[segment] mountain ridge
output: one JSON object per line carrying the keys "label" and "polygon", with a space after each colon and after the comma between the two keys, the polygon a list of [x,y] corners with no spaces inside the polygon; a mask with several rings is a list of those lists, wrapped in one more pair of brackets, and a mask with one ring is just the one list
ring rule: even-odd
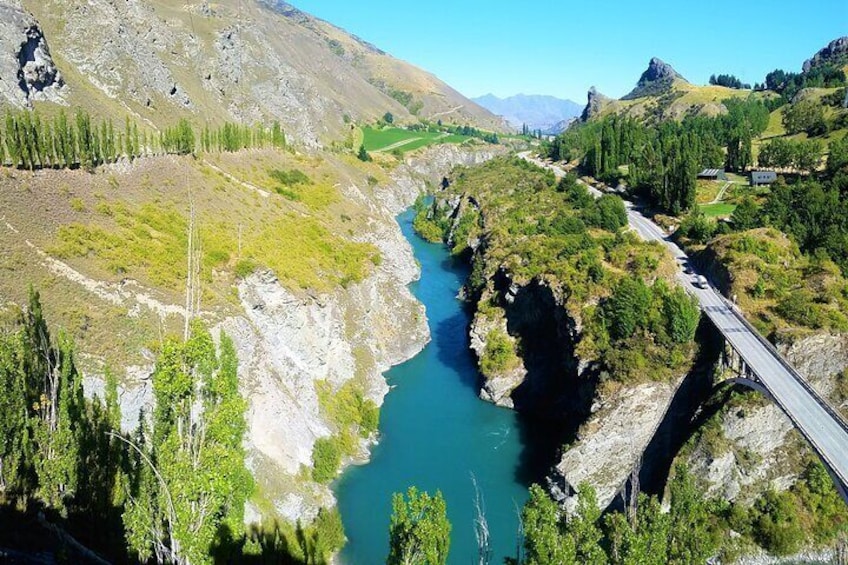
{"label": "mountain ridge", "polygon": [[[0,5],[5,13],[0,46],[0,105],[23,107],[46,100],[84,109],[93,114],[123,120],[126,115],[162,129],[184,117],[196,123],[231,121],[250,123],[280,121],[290,139],[309,147],[319,147],[349,135],[348,122],[373,122],[389,111],[401,123],[413,123],[436,116],[444,122],[496,131],[507,129],[501,120],[428,72],[395,58],[367,42],[284,2],[269,0],[202,2],[178,5],[162,0],[126,4],[95,0],[91,2],[48,0],[4,0]],[[31,96],[18,95],[16,86],[26,63],[35,86],[41,78],[61,78],[61,94],[45,88]],[[51,65],[43,66],[45,52],[52,56]],[[97,42],[92,42],[92,28],[97,28]]]}
{"label": "mountain ridge", "polygon": [[521,93],[503,98],[490,93],[471,99],[495,114],[503,116],[513,127],[520,128],[525,125],[532,130],[542,130],[542,132],[555,134],[561,132],[568,123],[579,116],[583,106],[569,99],[563,99],[550,95],[525,94]]}

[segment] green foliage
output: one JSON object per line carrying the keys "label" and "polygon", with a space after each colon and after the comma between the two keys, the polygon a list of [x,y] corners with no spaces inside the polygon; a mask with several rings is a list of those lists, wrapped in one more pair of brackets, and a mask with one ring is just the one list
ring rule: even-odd
{"label": "green foliage", "polygon": [[558,506],[540,486],[535,484],[530,487],[529,498],[522,511],[524,558],[523,565],[546,565],[576,563],[577,550],[574,540],[569,536],[564,535],[564,519]]}
{"label": "green foliage", "polygon": [[783,124],[788,134],[795,134],[804,132],[811,136],[820,135],[827,133],[827,125],[824,115],[824,107],[820,102],[814,99],[808,98],[792,104],[785,109],[782,118]]}
{"label": "green foliage", "polygon": [[705,243],[711,239],[716,234],[717,226],[715,220],[709,218],[698,210],[695,210],[683,218],[675,235],[686,238],[696,243]]}
{"label": "green foliage", "polygon": [[663,312],[665,317],[668,335],[673,343],[680,344],[688,343],[694,340],[696,331],[700,320],[700,309],[696,300],[679,287],[675,287],[672,291],[665,295],[663,302]]}
{"label": "green foliage", "polygon": [[688,117],[681,123],[664,122],[654,126],[643,125],[631,118],[614,115],[576,127],[572,127],[548,145],[548,155],[555,160],[579,158],[583,169],[594,177],[615,182],[622,175],[620,167],[627,165],[628,184],[641,192],[656,206],[675,215],[690,208],[695,202],[696,174],[706,167],[718,167],[726,165],[722,148],[727,148],[727,167],[736,170],[743,170],[752,164],[752,139],[764,131],[768,125],[769,110],[763,103],[756,100],[729,99],[722,102],[728,109],[727,115],[713,118],[699,117]]}
{"label": "green foliage", "polygon": [[496,328],[491,330],[487,335],[484,351],[479,363],[481,373],[488,378],[493,378],[515,367],[519,364],[519,360],[516,354],[511,340],[504,331]]}
{"label": "green foliage", "polygon": [[734,210],[731,216],[731,221],[735,230],[742,231],[753,229],[760,226],[759,213],[759,208],[752,198],[746,195]]}
{"label": "green foliage", "polygon": [[276,169],[269,172],[270,177],[286,187],[290,187],[302,184],[313,184],[311,179],[299,169],[283,170],[276,170]]}
{"label": "green foliage", "polygon": [[823,148],[820,142],[813,140],[796,140],[781,138],[775,138],[766,143],[762,148],[758,159],[761,166],[786,168],[791,167],[805,171],[812,171],[817,168],[823,153]]}
{"label": "green foliage", "polygon": [[[82,375],[77,367],[72,342],[61,333],[57,340],[52,337],[43,313],[39,294],[31,289],[28,308],[20,313],[14,322],[5,326],[0,334],[0,504],[32,509],[47,515],[49,520],[58,513],[72,526],[79,517],[89,527],[106,535],[114,534],[115,507],[122,503],[123,466],[126,460],[122,446],[111,436],[120,420],[114,381],[107,373],[106,406],[99,398],[85,399],[82,392]],[[123,539],[102,540],[104,548],[122,555]]]}
{"label": "green foliage", "polygon": [[313,448],[312,458],[313,464],[312,476],[315,481],[321,483],[327,483],[336,477],[340,466],[343,449],[338,436],[334,436],[329,438],[320,438],[315,441]]}
{"label": "green foliage", "polygon": [[124,121],[123,131],[116,129],[111,119],[104,119],[97,123],[83,109],[77,109],[71,121],[63,109],[48,121],[36,111],[25,110],[17,112],[7,109],[5,117],[5,131],[0,133],[0,167],[8,161],[11,166],[30,169],[47,168],[70,168],[79,167],[91,170],[98,166],[125,158],[130,160],[159,152],[182,154],[193,153],[198,147],[207,152],[228,151],[268,146],[281,148],[286,146],[285,135],[278,122],[274,121],[270,129],[260,125],[252,127],[227,122],[214,131],[207,126],[198,134],[188,120],[182,119],[174,126],[167,128],[157,136],[144,131],[140,134],[138,124],[127,116]]}
{"label": "green foliage", "polygon": [[363,145],[360,145],[357,155],[358,159],[363,162],[367,162],[371,160],[370,156],[365,149],[364,143]]}
{"label": "green foliage", "polygon": [[835,175],[840,172],[848,173],[848,135],[838,140],[830,141],[826,170],[829,175]]}
{"label": "green foliage", "polygon": [[244,504],[253,489],[252,479],[245,465],[245,454],[242,442],[247,425],[244,417],[246,402],[238,391],[237,360],[233,343],[222,335],[219,355],[209,332],[198,323],[193,323],[190,338],[184,344],[171,340],[165,342],[152,377],[155,406],[151,425],[140,424],[132,460],[131,492],[124,515],[128,541],[133,551],[141,558],[164,550],[171,560],[211,563],[210,551],[224,525],[231,538],[238,539],[242,536]]}
{"label": "green foliage", "polygon": [[361,383],[353,379],[346,382],[337,390],[333,390],[330,384],[324,381],[317,381],[316,386],[319,403],[323,411],[340,431],[348,430],[352,428],[362,437],[366,438],[377,431],[379,423],[379,407],[371,400],[364,397],[364,392]]}
{"label": "green foliage", "polygon": [[277,563],[294,563],[304,565],[329,565],[337,551],[343,547],[345,540],[344,530],[338,508],[329,509],[321,508],[312,524],[304,526],[299,522],[294,524],[278,519],[269,519],[258,525],[252,524],[244,539],[244,544],[233,553],[216,555],[218,562],[236,563],[240,562]]}
{"label": "green foliage", "polygon": [[600,514],[593,489],[585,484],[578,487],[576,513],[569,518],[565,516],[557,505],[539,485],[531,485],[529,498],[522,513],[525,556],[522,565],[548,565],[577,563],[637,565],[663,565],[667,563],[699,565],[715,554],[718,542],[718,533],[713,524],[711,510],[685,467],[678,466],[669,486],[670,494],[670,509],[667,514],[663,512],[657,498],[640,495],[636,506],[635,514],[609,513],[604,517],[604,529],[600,529]]}
{"label": "green foliage", "polygon": [[610,336],[614,339],[625,339],[631,337],[640,326],[646,321],[652,298],[651,289],[638,277],[626,277],[619,282],[612,295],[603,307],[604,317]]}
{"label": "green foliage", "polygon": [[446,236],[450,225],[450,219],[445,217],[441,217],[438,209],[435,204],[431,206],[427,204],[427,200],[424,195],[420,195],[416,200],[413,207],[416,213],[413,222],[413,227],[417,234],[428,242],[435,243],[441,243]]}
{"label": "green foliage", "polygon": [[615,232],[628,224],[627,213],[623,201],[619,196],[613,195],[603,195],[595,201],[594,206],[589,209],[585,215],[586,223],[592,226],[604,229],[611,232]]}
{"label": "green foliage", "polygon": [[708,558],[712,556],[717,546],[717,541],[711,529],[709,508],[693,477],[685,466],[677,465],[669,485],[670,499],[668,547],[669,563],[694,564],[705,563]]}
{"label": "green foliage", "polygon": [[255,261],[248,259],[240,259],[236,264],[234,270],[234,274],[239,278],[245,278],[254,273],[258,267]]}
{"label": "green foliage", "polygon": [[775,227],[793,237],[804,251],[811,253],[821,249],[842,268],[843,273],[848,273],[848,201],[842,188],[843,182],[837,177],[834,181],[822,183],[815,181],[796,182],[790,186],[780,181],[774,184],[762,209],[764,223]]}
{"label": "green foliage", "polygon": [[670,522],[669,515],[662,511],[661,505],[656,498],[640,494],[638,498],[636,515],[629,520],[621,511],[607,514],[605,521],[606,536],[609,543],[609,561],[614,564],[629,565],[665,565],[669,563],[668,554],[668,547]]}
{"label": "green foliage", "polygon": [[410,487],[405,496],[400,493],[394,493],[392,505],[393,509],[389,531],[390,541],[390,550],[386,565],[442,565],[446,563],[449,550],[451,525],[447,518],[445,501],[439,491],[432,497],[426,492],[420,492],[414,487]]}
{"label": "green foliage", "polygon": [[714,85],[722,86],[735,89],[749,89],[751,88],[749,84],[743,84],[741,80],[734,75],[722,74],[716,75],[711,75],[709,79],[709,84]]}

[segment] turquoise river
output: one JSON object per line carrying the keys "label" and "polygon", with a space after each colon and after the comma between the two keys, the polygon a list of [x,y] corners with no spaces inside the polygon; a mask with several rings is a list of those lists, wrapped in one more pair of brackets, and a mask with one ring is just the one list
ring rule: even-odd
{"label": "turquoise river", "polygon": [[410,287],[426,308],[432,340],[415,358],[393,368],[385,374],[391,389],[381,410],[380,439],[368,464],[349,468],[335,486],[348,541],[340,560],[346,565],[376,565],[385,562],[388,551],[388,534],[392,493],[404,491],[411,485],[432,493],[440,489],[445,498],[452,529],[449,564],[476,564],[477,548],[474,527],[474,476],[484,499],[486,515],[492,539],[493,564],[516,554],[518,511],[526,500],[528,483],[540,479],[549,447],[528,441],[535,426],[522,420],[515,412],[478,400],[479,376],[468,342],[469,314],[456,296],[467,274],[467,268],[452,258],[443,245],[430,244],[417,237],[412,228],[413,213],[411,209],[397,218],[421,266],[421,278]]}

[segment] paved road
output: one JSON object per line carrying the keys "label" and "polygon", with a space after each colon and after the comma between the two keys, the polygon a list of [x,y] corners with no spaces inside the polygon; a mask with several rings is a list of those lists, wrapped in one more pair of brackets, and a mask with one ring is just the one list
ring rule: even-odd
{"label": "paved road", "polygon": [[[689,263],[686,254],[653,222],[646,217],[630,202],[625,201],[630,225],[644,240],[662,242],[682,267],[677,276],[679,283],[699,301],[701,308],[754,373],[773,399],[790,418],[796,427],[807,439],[841,484],[839,488],[842,495],[848,502],[848,425],[774,349],[744,318],[741,313],[713,287],[701,288],[694,284],[695,274],[686,274],[683,267]],[[558,178],[566,173],[561,167],[532,159],[527,152],[522,157],[553,170]],[[597,196],[602,193],[589,186],[590,192]]]}

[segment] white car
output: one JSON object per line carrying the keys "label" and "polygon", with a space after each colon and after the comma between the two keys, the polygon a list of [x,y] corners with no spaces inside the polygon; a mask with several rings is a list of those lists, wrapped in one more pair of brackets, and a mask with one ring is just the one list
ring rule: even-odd
{"label": "white car", "polygon": [[696,275],[694,283],[700,288],[704,289],[708,288],[708,282],[705,276],[701,275]]}

